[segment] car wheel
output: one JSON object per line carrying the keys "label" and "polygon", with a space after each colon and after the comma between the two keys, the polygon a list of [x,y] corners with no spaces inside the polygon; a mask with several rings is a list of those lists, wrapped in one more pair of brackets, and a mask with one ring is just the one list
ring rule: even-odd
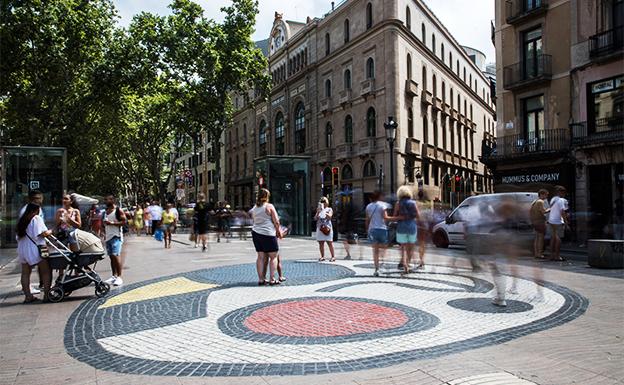
{"label": "car wheel", "polygon": [[449,244],[449,242],[446,235],[441,231],[436,231],[433,236],[433,242],[436,247],[441,248],[448,248]]}

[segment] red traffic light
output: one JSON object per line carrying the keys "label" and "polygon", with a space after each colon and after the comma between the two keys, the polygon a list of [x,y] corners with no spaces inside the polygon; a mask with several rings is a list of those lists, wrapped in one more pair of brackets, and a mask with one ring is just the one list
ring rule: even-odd
{"label": "red traffic light", "polygon": [[456,174],[455,179],[456,182],[460,182],[461,177],[458,175],[457,176]]}
{"label": "red traffic light", "polygon": [[333,167],[332,169],[332,173],[335,175],[337,175],[339,171],[339,168],[337,167]]}

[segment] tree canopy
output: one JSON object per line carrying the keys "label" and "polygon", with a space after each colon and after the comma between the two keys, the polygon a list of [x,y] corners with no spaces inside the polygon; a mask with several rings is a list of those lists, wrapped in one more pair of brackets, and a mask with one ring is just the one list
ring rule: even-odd
{"label": "tree canopy", "polygon": [[116,22],[117,14],[111,0],[56,0],[51,2],[39,0],[5,0],[0,3],[0,136],[3,145],[61,146],[68,148],[68,156],[70,188],[93,194],[111,191],[123,193],[129,190],[143,194],[163,194],[162,185],[171,175],[171,157],[166,156],[178,145],[199,140],[202,132],[217,140],[229,122],[232,110],[229,95],[233,92],[245,92],[251,88],[264,92],[268,87],[265,58],[251,39],[258,7],[256,0],[233,0],[230,6],[222,8],[226,18],[220,24],[206,17],[201,6],[189,0],[173,0],[170,5],[171,15],[162,16],[145,12],[135,15],[128,28],[120,28]]}

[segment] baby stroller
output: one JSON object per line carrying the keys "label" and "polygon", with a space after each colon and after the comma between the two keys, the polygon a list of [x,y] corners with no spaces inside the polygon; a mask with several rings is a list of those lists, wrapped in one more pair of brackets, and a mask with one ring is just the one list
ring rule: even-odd
{"label": "baby stroller", "polygon": [[[68,296],[75,290],[88,286],[93,282],[95,285],[95,295],[99,298],[104,297],[110,290],[110,285],[104,282],[95,271],[95,267],[98,261],[104,259],[104,251],[100,241],[83,250],[75,252],[71,251],[68,247],[53,236],[50,236],[51,239],[46,238],[47,243],[58,252],[56,253],[51,253],[48,259],[51,269],[56,270],[63,270],[63,274],[57,279],[54,285],[50,290],[48,298],[52,302],[59,302],[64,298]],[[74,230],[77,232],[82,230]]]}

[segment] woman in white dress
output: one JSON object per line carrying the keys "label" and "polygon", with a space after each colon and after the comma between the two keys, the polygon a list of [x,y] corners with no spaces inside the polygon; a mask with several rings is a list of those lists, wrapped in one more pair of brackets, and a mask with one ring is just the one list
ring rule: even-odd
{"label": "woman in white dress", "polygon": [[316,234],[316,238],[319,243],[320,256],[319,261],[325,261],[324,243],[327,243],[331,256],[330,262],[335,262],[335,256],[333,244],[333,228],[331,220],[333,216],[333,211],[331,207],[329,207],[329,202],[326,197],[322,197],[319,202],[315,217],[314,217],[317,222]]}
{"label": "woman in white dress", "polygon": [[24,213],[19,219],[16,230],[18,260],[21,264],[22,271],[21,278],[21,283],[25,298],[24,303],[31,303],[38,300],[30,291],[30,277],[33,267],[36,266],[39,273],[41,282],[44,288],[44,300],[46,300],[50,289],[51,281],[51,271],[47,260],[41,258],[38,246],[45,246],[45,237],[49,236],[52,232],[48,230],[43,220],[39,215],[40,210],[40,206],[36,204],[28,204]]}

